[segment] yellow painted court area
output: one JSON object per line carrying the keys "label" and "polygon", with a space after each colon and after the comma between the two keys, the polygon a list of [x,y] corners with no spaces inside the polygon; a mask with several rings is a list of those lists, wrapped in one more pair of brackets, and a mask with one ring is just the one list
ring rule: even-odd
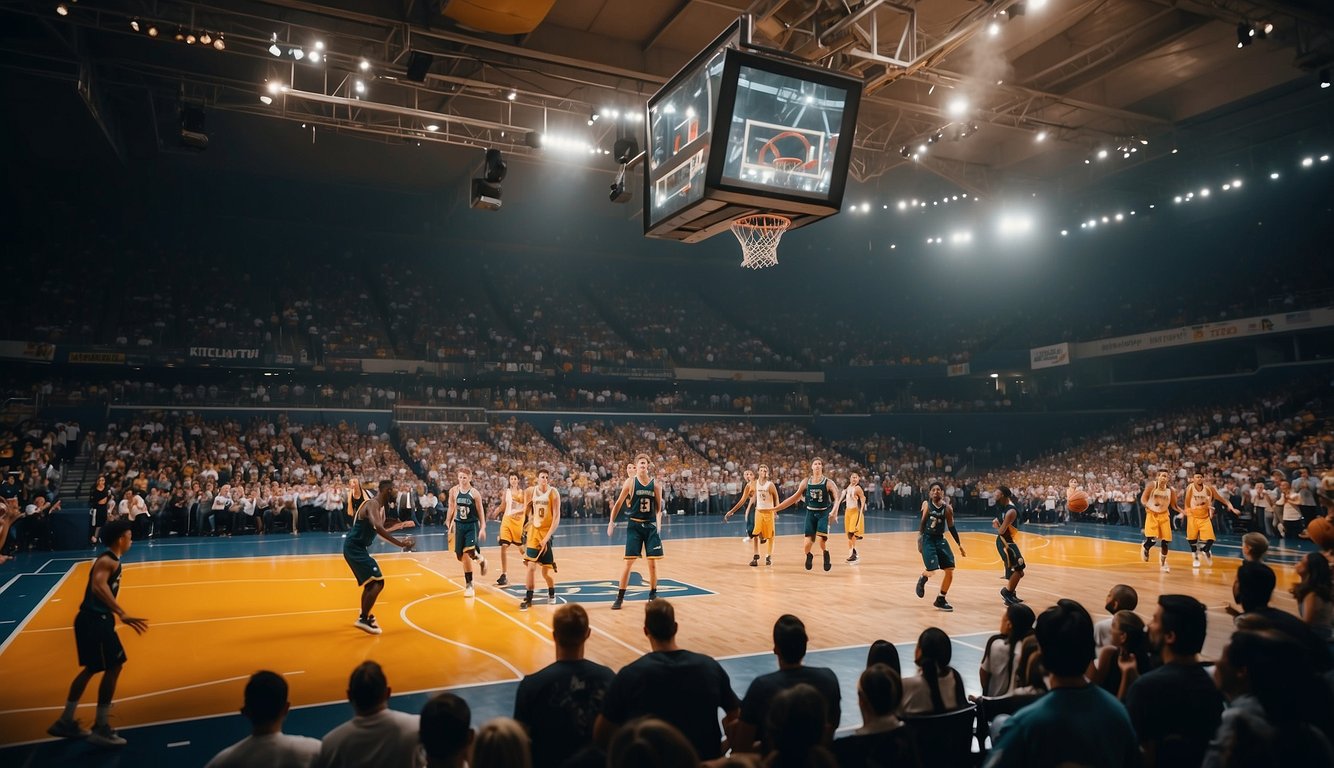
{"label": "yellow painted court area", "polygon": [[[383,665],[390,680],[412,681],[414,690],[514,679],[549,662],[549,641],[486,602],[461,600],[462,583],[433,572],[446,564],[444,555],[379,556],[388,587],[375,613],[386,634],[372,638],[353,628],[359,591],[340,555],[126,563],[120,602],[150,620],[150,632],[136,638],[132,629],[117,625],[129,658],[118,684],[115,717],[122,726],[234,713],[239,706],[246,677],[259,668],[271,668],[288,676],[293,706],[342,700],[350,668],[370,657]],[[44,738],[46,726],[58,715],[70,680],[77,671],[72,622],[85,587],[90,564],[80,562],[0,657],[6,680],[0,691],[0,745]],[[85,693],[79,717],[90,722],[98,677]]]}
{"label": "yellow painted court area", "polygon": [[[499,570],[499,554],[489,546],[490,575],[477,577],[477,599],[463,599],[460,566],[451,553],[377,554],[388,583],[374,612],[385,634],[373,638],[354,629],[360,590],[338,554],[144,562],[127,559],[120,602],[151,625],[144,637],[117,625],[129,657],[116,694],[116,727],[231,714],[239,709],[245,680],[255,669],[271,669],[287,676],[293,706],[344,701],[348,671],[365,658],[382,663],[396,694],[516,679],[551,662],[550,607],[540,604],[521,614],[514,596],[491,586]],[[942,575],[933,575],[925,601],[912,594],[922,564],[912,532],[872,534],[859,544],[862,563],[846,565],[846,540],[838,533],[829,539],[834,569],[804,571],[800,536],[778,536],[772,567],[748,568],[751,547],[734,536],[672,540],[668,528],[659,577],[687,582],[715,594],[675,600],[682,647],[718,656],[770,653],[772,620],[784,612],[799,614],[811,632],[811,650],[867,644],[878,638],[910,644],[925,627],[938,626],[955,636],[997,631],[1003,606],[997,590],[1003,585],[994,536],[980,531],[962,534],[969,556],[960,558],[950,598],[956,612],[940,613],[929,605]],[[1030,567],[1018,591],[1037,612],[1064,596],[1078,600],[1099,620],[1107,590],[1115,583],[1131,584],[1142,596],[1138,612],[1147,620],[1160,593],[1190,593],[1210,606],[1208,655],[1217,654],[1232,627],[1225,613],[1237,560],[1216,556],[1214,566],[1192,570],[1189,552],[1173,551],[1170,574],[1159,572],[1156,550],[1147,564],[1135,543],[1077,536],[1022,533],[1018,539]],[[0,746],[40,739],[59,712],[77,667],[72,622],[85,587],[90,563],[77,564],[0,656]],[[617,669],[646,650],[641,601],[614,613],[607,602],[589,602],[593,628],[587,657]],[[620,546],[558,547],[558,582],[616,579],[623,564]],[[1291,597],[1283,593],[1292,569],[1276,566],[1281,579],[1274,605],[1294,611]],[[97,677],[85,693],[78,717],[91,721]],[[512,557],[510,580],[522,584],[523,567]]]}

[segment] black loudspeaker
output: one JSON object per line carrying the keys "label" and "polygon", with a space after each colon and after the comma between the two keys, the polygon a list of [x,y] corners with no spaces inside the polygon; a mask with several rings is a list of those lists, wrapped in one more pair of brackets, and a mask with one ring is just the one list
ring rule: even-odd
{"label": "black loudspeaker", "polygon": [[424,82],[427,74],[433,63],[433,56],[428,53],[417,51],[412,51],[409,56],[407,67],[406,78],[411,81],[418,82]]}

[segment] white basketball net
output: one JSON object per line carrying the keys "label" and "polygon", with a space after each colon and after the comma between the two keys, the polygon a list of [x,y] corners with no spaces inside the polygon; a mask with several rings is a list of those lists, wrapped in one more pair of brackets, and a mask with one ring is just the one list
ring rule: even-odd
{"label": "white basketball net", "polygon": [[753,269],[772,267],[778,263],[777,249],[782,236],[793,222],[787,217],[771,214],[755,214],[734,220],[730,228],[741,245],[743,253],[742,266]]}

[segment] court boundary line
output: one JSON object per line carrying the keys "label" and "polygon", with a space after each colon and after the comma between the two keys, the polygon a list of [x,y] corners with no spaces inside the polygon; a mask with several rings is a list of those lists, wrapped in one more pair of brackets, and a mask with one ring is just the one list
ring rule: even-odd
{"label": "court boundary line", "polygon": [[[248,674],[209,681],[201,682],[179,687],[159,690],[141,694],[116,698],[115,703],[141,700],[163,695],[202,688],[242,680],[247,680],[252,676]],[[25,708],[8,710],[0,710],[0,716],[48,711],[62,711],[64,704],[54,706]],[[306,673],[305,670],[280,673],[285,678]],[[96,700],[86,703],[80,702],[79,708],[96,707]]]}
{"label": "court boundary line", "polygon": [[33,606],[9,635],[0,642],[0,658],[17,637],[22,633],[34,617],[49,603],[54,595],[68,579],[77,566],[66,569],[66,571],[48,591],[44,597]]}
{"label": "court boundary line", "polygon": [[409,609],[421,603],[441,597],[452,596],[452,592],[424,596],[403,605],[399,613],[400,620],[413,630],[439,641],[483,655],[496,661],[516,675],[512,680],[493,682],[517,682],[522,680],[524,675],[519,669],[507,660],[494,653],[454,640],[442,636],[423,628],[407,617]]}
{"label": "court boundary line", "polygon": [[[186,620],[167,622],[153,622],[152,627],[158,627],[208,623],[224,621],[241,621],[292,616],[311,615],[339,612],[348,612],[347,608],[339,608],[335,609],[324,609],[305,611],[286,612],[267,614],[258,614],[239,616],[224,616],[211,618]],[[71,627],[66,626],[25,630],[30,633],[63,632],[71,631]]]}

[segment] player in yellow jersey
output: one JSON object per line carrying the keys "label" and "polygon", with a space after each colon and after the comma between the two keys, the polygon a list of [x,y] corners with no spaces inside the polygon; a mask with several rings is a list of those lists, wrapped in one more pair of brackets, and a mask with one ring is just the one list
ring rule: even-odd
{"label": "player in yellow jersey", "polygon": [[854,471],[850,476],[849,483],[839,502],[835,504],[834,512],[837,513],[840,502],[844,506],[844,523],[850,552],[846,562],[851,563],[858,562],[857,541],[864,539],[865,531],[864,511],[866,507],[866,496],[860,485],[860,475]]}
{"label": "player in yellow jersey", "polygon": [[1187,536],[1192,552],[1193,568],[1200,568],[1200,553],[1203,553],[1208,565],[1212,565],[1211,549],[1215,541],[1215,534],[1212,521],[1214,500],[1221,502],[1234,514],[1238,514],[1236,508],[1216,490],[1215,486],[1206,484],[1202,473],[1197,471],[1192,476],[1192,480],[1185,490],[1185,513],[1187,524]]}
{"label": "player in yellow jersey", "polygon": [[502,572],[496,582],[496,586],[505,586],[509,583],[507,577],[507,554],[510,547],[519,548],[521,555],[524,544],[525,516],[525,491],[521,486],[518,474],[510,473],[508,480],[509,484],[503,493],[502,502],[499,513],[501,517],[499,537]]}
{"label": "player in yellow jersey", "polygon": [[526,595],[519,607],[522,612],[532,605],[536,570],[540,565],[548,590],[547,604],[556,604],[554,573],[557,571],[551,542],[560,520],[560,495],[549,483],[549,471],[542,468],[538,473],[537,485],[528,489],[525,493],[524,507],[529,513],[530,522],[524,560],[527,568],[526,583]]}
{"label": "player in yellow jersey", "polygon": [[771,567],[775,532],[774,510],[778,502],[778,489],[769,478],[769,467],[762,464],[758,468],[758,477],[747,485],[737,503],[725,516],[725,520],[733,514],[745,504],[753,503],[755,507],[754,519],[749,536],[753,543],[753,556],[749,566],[755,567],[759,566],[759,548],[761,543],[766,544],[765,565]]}
{"label": "player in yellow jersey", "polygon": [[1171,525],[1171,510],[1181,511],[1175,490],[1169,485],[1170,475],[1166,470],[1160,470],[1157,474],[1154,482],[1147,484],[1141,496],[1140,501],[1145,510],[1144,534],[1146,538],[1143,544],[1143,560],[1147,562],[1156,537],[1160,542],[1160,570],[1165,573],[1171,571],[1166,561],[1172,536]]}

